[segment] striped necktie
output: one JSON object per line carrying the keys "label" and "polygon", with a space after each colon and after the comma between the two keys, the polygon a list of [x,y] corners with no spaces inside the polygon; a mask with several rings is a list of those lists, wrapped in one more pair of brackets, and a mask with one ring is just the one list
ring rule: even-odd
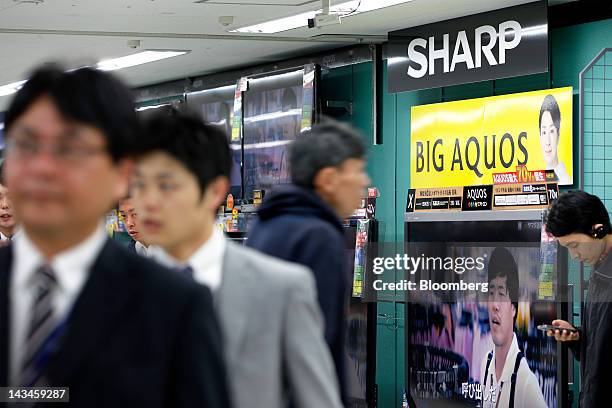
{"label": "striped necktie", "polygon": [[35,294],[30,315],[31,319],[24,348],[22,364],[22,369],[20,385],[26,387],[30,387],[36,385],[44,385],[44,380],[41,376],[51,354],[51,345],[53,336],[57,323],[57,316],[54,315],[53,308],[53,298],[57,285],[55,274],[49,265],[44,264],[35,271]]}

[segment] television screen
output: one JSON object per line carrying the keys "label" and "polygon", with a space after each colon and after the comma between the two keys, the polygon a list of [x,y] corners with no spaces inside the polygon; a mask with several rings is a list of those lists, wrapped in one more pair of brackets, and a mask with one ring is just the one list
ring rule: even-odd
{"label": "television screen", "polygon": [[[234,101],[235,84],[186,94],[186,106],[189,111],[197,113],[205,121],[221,127],[229,138],[231,134],[231,120],[233,112]],[[230,142],[230,146],[232,150],[233,161],[230,179],[231,188],[230,191],[234,198],[241,198],[242,180],[241,172],[242,152],[242,147],[240,141]]]}
{"label": "television screen", "polygon": [[249,80],[249,89],[244,95],[243,105],[244,109],[244,170],[245,192],[246,198],[253,198],[253,190],[268,190],[276,185],[287,184],[291,181],[288,167],[287,146],[299,135],[301,127],[303,100],[303,69],[292,72]]}
{"label": "television screen", "polygon": [[[489,282],[487,290],[455,292],[452,299],[432,291],[411,297],[406,318],[406,380],[409,397],[418,407],[458,406],[507,408],[510,388],[503,385],[505,375],[512,372],[516,359],[516,352],[499,370],[501,379],[497,380],[495,357],[486,367],[489,354],[505,350],[511,344],[508,355],[514,350],[523,352],[527,366],[519,373],[520,381],[532,383],[539,388],[540,394],[525,405],[520,402],[523,395],[515,394],[515,406],[557,407],[559,383],[556,342],[537,329],[538,324],[548,324],[558,316],[557,304],[538,300],[539,280],[542,258],[540,243],[541,221],[497,221],[492,222],[474,222],[471,228],[439,222],[407,223],[411,252],[420,256],[483,260],[484,268],[455,276],[455,271],[444,277],[436,270],[421,270],[417,275],[416,281],[473,282]],[[504,244],[494,241],[484,242],[479,239],[496,229],[504,232]],[[508,300],[514,286],[517,300],[516,306]],[[496,285],[501,281],[505,285],[503,289]]]}

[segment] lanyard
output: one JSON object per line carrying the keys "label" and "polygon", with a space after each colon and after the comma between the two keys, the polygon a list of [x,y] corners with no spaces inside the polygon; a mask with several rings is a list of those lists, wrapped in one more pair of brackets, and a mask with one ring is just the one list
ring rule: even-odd
{"label": "lanyard", "polygon": [[[501,392],[503,388],[504,383],[503,381],[500,383],[499,392],[495,394],[497,398],[495,408],[498,408],[499,406],[501,394]],[[495,384],[495,382],[493,378],[493,372],[492,374],[491,372],[490,377],[491,384]],[[486,380],[485,382],[485,389],[486,387]]]}

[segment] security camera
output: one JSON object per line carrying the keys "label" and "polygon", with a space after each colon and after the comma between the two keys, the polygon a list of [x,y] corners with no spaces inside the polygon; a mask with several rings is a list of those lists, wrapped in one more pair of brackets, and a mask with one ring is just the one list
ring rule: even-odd
{"label": "security camera", "polygon": [[234,21],[234,16],[220,16],[218,19],[219,24],[220,24],[225,27],[232,25]]}
{"label": "security camera", "polygon": [[340,14],[327,14],[321,13],[312,18],[308,19],[308,28],[321,28],[327,26],[341,24]]}
{"label": "security camera", "polygon": [[140,40],[128,40],[127,42],[127,46],[130,48],[135,49],[139,48],[141,44]]}

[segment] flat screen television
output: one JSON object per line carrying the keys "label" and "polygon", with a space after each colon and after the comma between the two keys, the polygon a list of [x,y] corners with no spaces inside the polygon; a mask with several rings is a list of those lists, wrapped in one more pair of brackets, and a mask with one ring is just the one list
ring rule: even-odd
{"label": "flat screen television", "polygon": [[[407,299],[406,327],[406,393],[410,402],[416,407],[468,407],[491,406],[491,393],[485,389],[483,382],[488,355],[495,347],[494,343],[499,333],[494,336],[491,320],[501,328],[499,321],[490,319],[491,308],[490,293],[456,294],[454,300],[435,298],[441,295],[428,293],[425,299]],[[538,220],[515,221],[499,219],[483,221],[406,222],[407,251],[420,255],[465,258],[484,258],[485,268],[470,277],[486,283],[490,258],[495,248],[502,247],[510,253],[518,268],[519,302],[513,327],[519,349],[523,351],[530,370],[534,374],[547,407],[563,407],[565,401],[560,400],[566,379],[561,350],[554,340],[535,328],[540,324],[548,324],[560,316],[561,310],[559,302],[538,301],[538,287],[542,256],[540,241],[542,223]],[[435,276],[438,270],[420,271],[416,278],[451,282],[448,275],[443,278]],[[493,390],[493,396],[509,392],[507,388]],[[472,392],[481,386],[482,394]],[[460,277],[465,280],[470,278],[467,273]],[[498,408],[508,408],[501,403]]]}
{"label": "flat screen television", "polygon": [[288,145],[299,136],[301,130],[303,109],[305,104],[310,104],[310,112],[314,112],[314,98],[310,101],[304,101],[303,86],[303,69],[249,80],[249,89],[244,93],[243,106],[243,123],[244,175],[245,197],[250,200],[253,196],[253,190],[269,190],[275,186],[290,183],[290,174],[288,164]]}
{"label": "flat screen television", "polygon": [[[205,121],[221,127],[229,138],[231,134],[231,120],[233,113],[235,85],[227,85],[229,86],[218,87],[186,94],[186,109],[199,115]],[[233,161],[230,179],[230,191],[234,198],[242,198],[242,172],[241,168],[242,160],[242,147],[240,141],[230,142],[230,146],[232,150]]]}

